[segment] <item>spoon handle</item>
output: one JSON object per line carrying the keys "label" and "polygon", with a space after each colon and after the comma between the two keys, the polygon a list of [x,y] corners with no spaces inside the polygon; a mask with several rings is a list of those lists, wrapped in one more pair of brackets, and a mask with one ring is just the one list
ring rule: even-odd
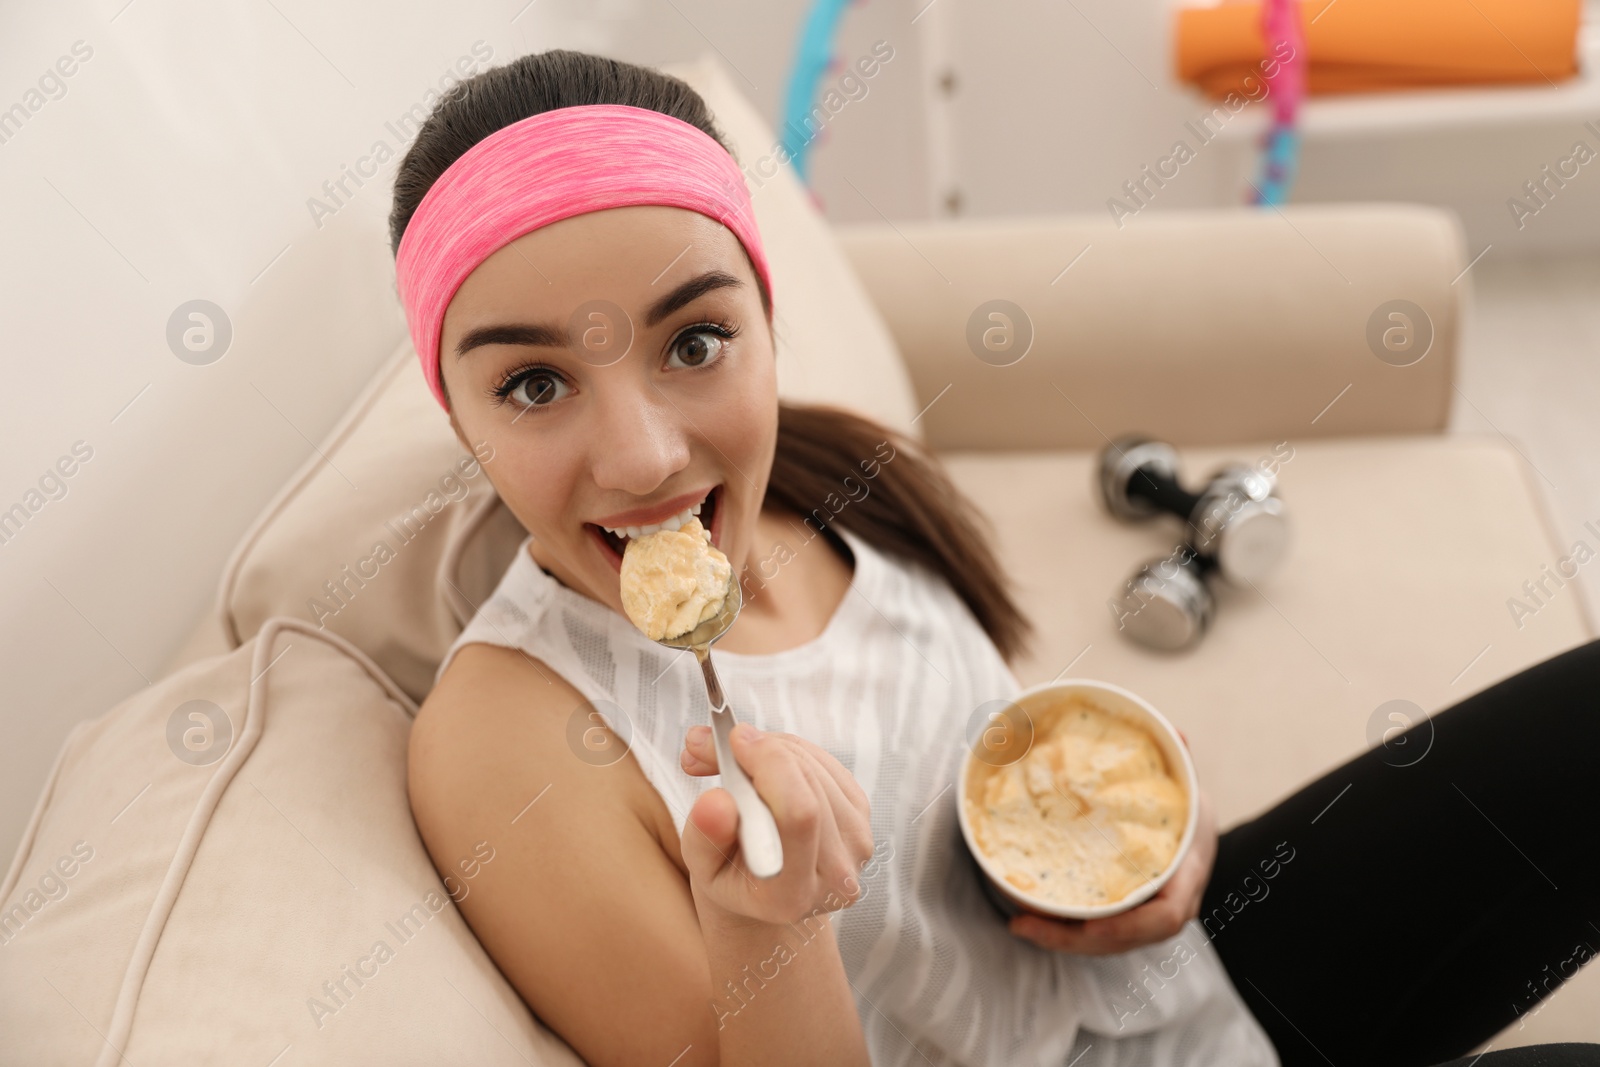
{"label": "spoon handle", "polygon": [[704,654],[698,656],[705,677],[711,711],[713,737],[723,786],[734,798],[739,815],[738,834],[745,866],[754,877],[772,878],[781,871],[783,860],[781,838],[770,810],[733,754],[730,734],[737,720],[723,693],[707,648]]}

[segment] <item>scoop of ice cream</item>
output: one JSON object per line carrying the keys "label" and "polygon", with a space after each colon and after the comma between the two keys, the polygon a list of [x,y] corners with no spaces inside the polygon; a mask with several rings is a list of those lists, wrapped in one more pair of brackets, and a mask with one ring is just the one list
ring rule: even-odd
{"label": "scoop of ice cream", "polygon": [[698,518],[692,518],[677,530],[662,529],[627,542],[621,566],[621,601],[630,620],[652,641],[681,636],[721,611],[730,587],[731,565],[723,553],[712,544]]}
{"label": "scoop of ice cream", "polygon": [[1188,816],[1188,798],[1151,735],[1141,727],[1106,712],[1082,696],[1073,696],[1048,716],[1038,716],[1034,742],[1024,757],[1002,767],[974,765],[964,803],[977,846],[1002,869],[1006,881],[1021,890],[1062,906],[1094,906],[1117,902],[1166,869],[1178,849]]}

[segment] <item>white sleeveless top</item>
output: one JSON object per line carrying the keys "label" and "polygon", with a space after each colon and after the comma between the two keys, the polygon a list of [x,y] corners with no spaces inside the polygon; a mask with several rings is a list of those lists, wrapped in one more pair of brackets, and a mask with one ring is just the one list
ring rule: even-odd
{"label": "white sleeveless top", "polygon": [[[869,798],[876,853],[859,874],[864,896],[832,917],[873,1064],[1157,1067],[1278,1065],[1277,1054],[1239,997],[1201,926],[1192,919],[1175,938],[1112,957],[1087,957],[1049,951],[1012,934],[985,894],[960,835],[955,787],[969,718],[982,703],[1014,696],[1022,688],[971,611],[944,579],[918,563],[881,552],[847,529],[836,528],[854,558],[854,577],[844,599],[820,636],[796,648],[762,656],[713,650],[719,678],[736,716],[762,729],[802,735],[832,754],[857,779]],[[564,677],[628,745],[682,832],[689,808],[721,779],[684,773],[677,758],[688,726],[709,722],[709,704],[695,656],[650,642],[625,616],[561,583],[533,561],[528,537],[494,592],[447,651],[436,680],[461,646],[474,642],[521,648]],[[719,1019],[742,1006],[728,990],[716,1000]]]}

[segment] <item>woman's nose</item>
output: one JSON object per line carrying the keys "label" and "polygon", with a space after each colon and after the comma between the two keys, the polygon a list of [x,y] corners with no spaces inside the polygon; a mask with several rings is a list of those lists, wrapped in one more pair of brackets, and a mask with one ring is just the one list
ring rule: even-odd
{"label": "woman's nose", "polygon": [[592,469],[598,486],[643,496],[651,493],[690,462],[689,429],[684,418],[658,390],[647,387],[611,389],[597,406],[600,419],[592,444]]}

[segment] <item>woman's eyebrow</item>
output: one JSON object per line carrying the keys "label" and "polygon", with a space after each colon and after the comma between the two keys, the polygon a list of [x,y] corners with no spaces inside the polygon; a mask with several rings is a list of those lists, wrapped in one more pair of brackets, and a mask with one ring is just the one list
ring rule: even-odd
{"label": "woman's eyebrow", "polygon": [[[467,332],[456,347],[457,360],[476,347],[496,344],[565,348],[570,341],[566,327],[547,323],[507,323],[479,327]],[[645,313],[645,326],[653,327],[673,313],[709,292],[726,288],[740,288],[744,282],[725,271],[713,269],[687,280],[649,306]]]}
{"label": "woman's eyebrow", "polygon": [[668,316],[706,293],[725,288],[740,288],[743,283],[736,277],[724,271],[713,269],[686,281],[654,303],[646,310],[645,321],[647,327],[653,327]]}

